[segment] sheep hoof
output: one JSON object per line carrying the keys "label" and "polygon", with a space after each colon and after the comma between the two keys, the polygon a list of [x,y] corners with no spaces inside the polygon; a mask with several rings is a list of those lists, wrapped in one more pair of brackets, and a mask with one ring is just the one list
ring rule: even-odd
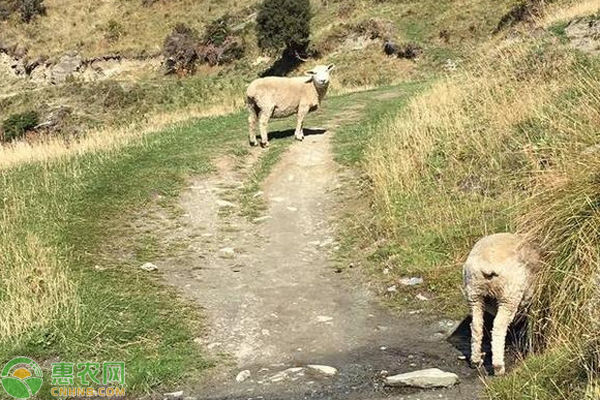
{"label": "sheep hoof", "polygon": [[255,141],[250,141],[249,144],[250,142],[250,146],[255,147],[259,144],[258,143],[255,139]]}
{"label": "sheep hoof", "polygon": [[505,370],[505,366],[503,365],[494,365],[493,367],[495,376],[501,376],[505,375],[506,371]]}
{"label": "sheep hoof", "polygon": [[261,142],[261,147],[263,148],[267,148],[269,147],[269,143],[267,142]]}
{"label": "sheep hoof", "polygon": [[304,140],[304,136],[297,136],[294,138],[298,141],[302,141]]}

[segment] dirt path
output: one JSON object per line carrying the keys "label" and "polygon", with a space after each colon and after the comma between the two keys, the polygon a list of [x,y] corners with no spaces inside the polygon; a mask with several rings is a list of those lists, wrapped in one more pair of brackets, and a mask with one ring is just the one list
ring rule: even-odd
{"label": "dirt path", "polygon": [[[256,198],[264,197],[269,209],[257,225],[238,215],[236,204],[227,202],[244,181],[244,168],[237,170],[229,159],[220,159],[218,173],[212,178],[193,183],[182,199],[188,236],[194,236],[191,254],[185,259],[172,260],[166,267],[169,282],[179,287],[205,309],[211,330],[202,341],[214,355],[228,354],[230,362],[191,396],[201,399],[422,399],[476,399],[479,385],[476,374],[457,358],[461,353],[445,340],[456,325],[444,321],[423,319],[418,316],[397,317],[382,307],[368,290],[336,273],[331,260],[335,251],[334,219],[338,205],[338,167],[332,159],[330,140],[333,131],[309,136],[303,143],[294,143],[273,170]],[[455,388],[422,392],[414,389],[389,389],[382,386],[382,371],[396,374],[434,366],[460,375],[462,383]],[[334,366],[339,372],[332,378],[300,368],[311,364]],[[251,375],[242,382],[235,381],[238,373],[247,369]],[[257,160],[260,150],[254,149],[247,167]]]}

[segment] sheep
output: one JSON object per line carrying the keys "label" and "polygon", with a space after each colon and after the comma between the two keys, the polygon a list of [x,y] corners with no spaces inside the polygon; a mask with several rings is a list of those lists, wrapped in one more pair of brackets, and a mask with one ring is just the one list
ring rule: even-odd
{"label": "sheep", "polygon": [[471,363],[478,368],[483,363],[481,350],[484,320],[484,310],[495,316],[492,333],[492,363],[495,375],[501,375],[505,373],[504,353],[505,343],[508,327],[518,312],[523,311],[531,301],[535,278],[540,267],[540,255],[538,249],[531,245],[522,236],[509,233],[500,233],[483,237],[477,242],[468,256],[463,268],[463,273],[466,295],[472,312],[471,335]]}
{"label": "sheep", "polygon": [[297,113],[297,126],[295,132],[295,138],[300,141],[304,140],[303,127],[303,121],[307,114],[318,109],[327,92],[330,79],[330,73],[334,68],[334,64],[326,66],[320,65],[306,72],[307,77],[296,77],[292,78],[280,77],[265,77],[254,80],[249,86],[246,93],[246,101],[249,112],[249,141],[251,146],[256,146],[257,142],[255,133],[257,120],[260,124],[261,146],[268,147],[268,135],[267,128],[270,118],[284,118]]}

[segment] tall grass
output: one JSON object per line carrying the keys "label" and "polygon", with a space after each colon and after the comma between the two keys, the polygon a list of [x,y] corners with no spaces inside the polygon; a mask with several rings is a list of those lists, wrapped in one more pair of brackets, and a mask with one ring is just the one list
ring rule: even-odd
{"label": "tall grass", "polygon": [[[422,273],[439,307],[450,301],[460,304],[460,266],[472,244],[479,236],[505,230],[525,232],[545,250],[545,268],[540,276],[532,316],[532,327],[539,353],[505,380],[495,380],[487,391],[491,398],[580,399],[594,389],[598,336],[598,276],[600,269],[600,150],[597,146],[600,130],[600,62],[564,47],[554,37],[530,38],[523,33],[519,40],[494,41],[478,52],[486,55],[473,62],[472,66],[437,83],[431,90],[415,99],[404,112],[377,133],[368,151],[365,165],[372,187],[376,218],[373,224],[378,234],[387,238],[384,247],[375,252],[375,258],[384,260],[388,273],[380,279],[389,284],[407,273]],[[449,311],[463,312],[467,310],[445,307]]]}

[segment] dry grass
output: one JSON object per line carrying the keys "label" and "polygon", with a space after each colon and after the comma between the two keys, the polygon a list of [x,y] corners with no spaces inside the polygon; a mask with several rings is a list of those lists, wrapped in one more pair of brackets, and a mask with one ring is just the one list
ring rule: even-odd
{"label": "dry grass", "polygon": [[[525,232],[541,244],[546,253],[546,267],[540,277],[532,324],[542,354],[529,360],[509,378],[492,382],[488,395],[492,398],[581,399],[585,390],[594,391],[598,361],[598,277],[600,273],[600,167],[597,128],[600,124],[600,66],[597,61],[577,54],[549,35],[542,38],[492,42],[478,52],[485,55],[468,68],[434,85],[431,90],[414,100],[406,111],[376,132],[365,163],[372,188],[376,219],[372,222],[376,232],[387,239],[385,264],[390,272],[385,281],[414,272],[422,273],[430,287],[446,287],[439,295],[460,303],[460,265],[475,240],[483,235],[506,230]],[[577,13],[594,10],[596,2],[588,2],[586,7],[580,4]],[[575,12],[568,8],[563,15],[573,16]]]}
{"label": "dry grass", "polygon": [[[36,19],[30,24],[19,23],[16,17],[8,23],[0,23],[1,30],[0,39],[7,39],[11,42],[16,42],[29,49],[30,56],[62,54],[67,51],[80,50],[84,56],[90,56],[118,52],[125,54],[139,54],[143,52],[154,54],[160,52],[164,39],[177,23],[182,22],[199,30],[212,20],[233,9],[238,10],[258,3],[258,0],[229,0],[216,2],[207,0],[197,1],[193,0],[159,1],[148,7],[142,7],[142,0],[129,1],[111,0],[104,1],[86,0],[46,0],[47,15]],[[114,21],[116,28],[121,34],[117,40],[109,40],[109,21]]]}
{"label": "dry grass", "polygon": [[592,15],[600,11],[600,0],[586,0],[582,1],[575,1],[566,6],[561,3],[549,7],[545,16],[540,20],[541,24],[545,29],[560,22],[567,22],[577,18]]}
{"label": "dry grass", "polygon": [[30,142],[23,141],[0,146],[0,169],[11,168],[25,163],[38,162],[52,162],[53,160],[64,159],[70,156],[105,150],[118,148],[139,140],[150,133],[158,131],[175,124],[196,118],[200,118],[225,115],[240,109],[242,100],[231,98],[226,103],[210,106],[195,106],[172,112],[155,115],[142,123],[133,123],[121,128],[114,128],[95,130],[86,133],[83,138],[69,140],[53,137]]}

